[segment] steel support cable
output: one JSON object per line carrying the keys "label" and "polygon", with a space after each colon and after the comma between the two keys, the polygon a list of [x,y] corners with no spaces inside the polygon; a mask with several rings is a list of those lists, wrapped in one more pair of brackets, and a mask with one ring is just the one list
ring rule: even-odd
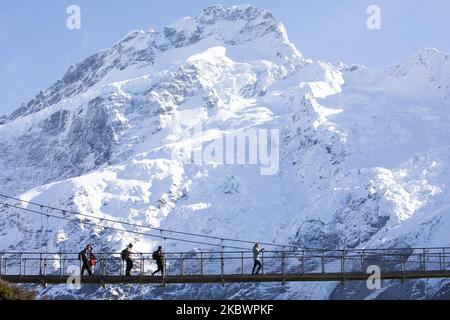
{"label": "steel support cable", "polygon": [[[250,243],[254,244],[258,241],[243,240],[241,239],[225,238],[199,234],[159,228],[142,225],[118,220],[103,218],[77,212],[49,206],[34,202],[28,201],[2,194],[0,194],[1,197],[33,205],[40,207],[44,207],[53,210],[62,212],[64,216],[69,213],[103,221],[115,223],[147,229],[156,230],[162,232],[172,233],[207,238],[217,240],[222,240],[232,242]],[[294,253],[303,250],[309,251],[330,252],[340,252],[340,249],[332,249],[308,247],[304,247],[288,245],[276,244],[272,243],[258,242],[260,244],[268,246],[291,248],[295,249]],[[426,250],[439,249],[447,249],[440,247],[432,247],[428,248],[400,248],[386,249],[389,251],[412,251],[426,249]],[[368,253],[374,253],[385,249],[345,249],[349,253],[354,253],[362,251]],[[244,248],[229,246],[224,247],[230,248],[243,249],[248,250],[248,248]],[[208,245],[219,247],[222,245],[208,243]],[[0,202],[2,204],[7,208],[9,203]],[[69,221],[78,222],[78,219],[73,220],[69,219],[63,219]],[[175,238],[163,237],[166,239],[177,239]],[[196,243],[204,244],[206,243],[193,241]],[[15,207],[19,209],[25,209],[22,207]],[[385,256],[390,254],[384,254]]]}
{"label": "steel support cable", "polygon": [[[83,223],[87,225],[98,227],[99,225],[95,223],[82,221],[79,219],[72,219],[50,214],[45,214],[35,210],[21,207],[16,205],[8,204],[9,207],[41,215],[47,215],[50,217],[62,220],[77,222]],[[152,234],[141,232],[105,226],[104,228],[121,232],[131,233],[155,238],[160,238],[160,235]],[[222,246],[214,243],[210,243],[198,241],[179,238],[171,237],[164,237],[167,239],[182,242],[198,244],[206,245],[211,246],[220,247]],[[226,245],[225,247],[235,249],[244,250],[248,250],[248,248],[237,247],[233,246]],[[0,202],[1,205],[6,203]]]}
{"label": "steel support cable", "polygon": [[[118,223],[126,225],[144,228],[170,233],[200,237],[222,241],[246,243],[253,244],[257,242],[266,246],[281,247],[279,248],[286,247],[298,249],[302,249],[302,247],[295,246],[270,243],[239,239],[218,237],[212,236],[196,233],[186,232],[174,230],[159,228],[148,226],[117,220],[97,217],[92,215],[85,214],[78,212],[63,209],[45,205],[38,203],[17,198],[2,194],[0,194],[0,198],[1,197],[25,203],[37,206],[40,206],[54,210],[78,215],[114,223]],[[322,250],[321,248],[303,248],[306,249],[313,249]]]}

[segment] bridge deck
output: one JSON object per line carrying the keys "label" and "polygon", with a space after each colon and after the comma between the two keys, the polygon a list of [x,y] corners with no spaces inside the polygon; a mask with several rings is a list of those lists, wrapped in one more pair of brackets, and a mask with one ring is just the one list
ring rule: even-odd
{"label": "bridge deck", "polygon": [[[121,276],[84,276],[80,279],[82,284],[159,284],[164,283],[168,284],[209,283],[226,283],[273,282],[312,282],[316,281],[320,282],[327,281],[366,281],[369,276],[367,273],[355,272],[351,273],[301,274],[295,274],[281,275],[277,274],[255,275],[196,275],[174,276],[167,276],[163,278],[160,276],[133,276],[129,277]],[[36,283],[59,284],[67,283],[69,276],[45,275],[47,276],[31,275],[8,275],[0,277],[2,280],[13,283]],[[450,271],[417,271],[415,272],[386,272],[381,274],[382,279],[389,279],[408,280],[424,278],[450,278]]]}

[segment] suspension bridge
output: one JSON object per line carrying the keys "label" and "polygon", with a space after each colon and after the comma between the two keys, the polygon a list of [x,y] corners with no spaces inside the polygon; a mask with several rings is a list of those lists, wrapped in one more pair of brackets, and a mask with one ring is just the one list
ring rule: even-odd
{"label": "suspension bridge", "polygon": [[[262,269],[260,274],[252,276],[253,257],[251,251],[192,252],[166,253],[164,261],[165,271],[163,275],[153,277],[150,273],[156,269],[156,265],[150,253],[133,253],[134,268],[131,276],[124,276],[124,266],[119,253],[96,253],[98,260],[93,276],[83,276],[80,281],[84,284],[112,284],[125,283],[148,284],[203,283],[267,282],[338,281],[366,281],[372,274],[370,265],[379,268],[381,279],[397,279],[401,281],[423,278],[450,278],[450,248],[429,248],[415,249],[402,249],[333,250],[270,251],[263,252],[261,257]],[[81,267],[76,253],[60,253],[4,252],[0,254],[0,278],[6,281],[16,283],[44,283],[49,284],[68,283],[71,277],[79,275]]]}
{"label": "suspension bridge", "polygon": [[261,257],[262,268],[260,274],[252,275],[253,255],[248,245],[258,242],[242,239],[226,238],[159,228],[107,218],[102,216],[77,212],[36,203],[0,194],[5,200],[0,202],[0,213],[20,212],[39,215],[46,219],[46,226],[41,218],[41,252],[0,251],[0,279],[14,283],[26,283],[59,284],[68,283],[80,273],[81,265],[76,252],[48,252],[48,229],[49,219],[58,219],[90,226],[130,233],[159,239],[163,245],[168,240],[206,246],[219,249],[201,250],[193,250],[186,252],[170,252],[165,254],[163,275],[154,276],[150,274],[157,268],[151,253],[133,253],[134,268],[131,276],[124,276],[124,265],[119,253],[109,252],[96,252],[97,262],[93,276],[81,276],[81,284],[160,284],[195,283],[277,282],[328,281],[364,281],[369,278],[376,267],[382,280],[395,279],[402,281],[424,278],[450,278],[450,247],[423,248],[350,249],[346,250],[334,249],[304,248],[292,245],[259,242],[268,249],[262,252]]}

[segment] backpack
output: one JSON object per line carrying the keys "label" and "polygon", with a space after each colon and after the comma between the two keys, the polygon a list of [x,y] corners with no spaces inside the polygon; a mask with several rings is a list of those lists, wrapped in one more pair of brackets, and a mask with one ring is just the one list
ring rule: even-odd
{"label": "backpack", "polygon": [[158,251],[154,251],[152,255],[153,260],[159,260],[159,255]]}
{"label": "backpack", "polygon": [[122,260],[126,260],[128,258],[128,254],[127,249],[124,249],[121,253],[121,258]]}
{"label": "backpack", "polygon": [[96,257],[93,255],[91,255],[91,259],[89,261],[89,265],[91,266],[95,266],[97,261],[96,262]]}

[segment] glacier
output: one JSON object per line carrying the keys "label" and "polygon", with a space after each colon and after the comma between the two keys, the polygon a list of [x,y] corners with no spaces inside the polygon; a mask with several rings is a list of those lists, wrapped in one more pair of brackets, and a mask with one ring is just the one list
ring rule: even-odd
{"label": "glacier", "polygon": [[[227,7],[219,5],[205,8],[199,16],[183,18],[160,31],[133,31],[111,47],[95,54],[69,69],[61,79],[9,115],[0,115],[0,193],[96,216],[180,231],[310,247],[332,248],[450,247],[448,232],[450,225],[450,87],[450,56],[434,48],[424,48],[402,63],[387,70],[373,70],[365,66],[317,61],[304,57],[289,40],[286,29],[270,12],[248,5]],[[450,282],[446,280],[416,280],[411,282],[386,281],[382,289],[372,292],[362,283],[314,283],[218,285],[124,286],[86,286],[77,291],[61,285],[38,289],[40,296],[58,299],[369,299],[430,299],[450,297]],[[198,165],[177,159],[174,154],[197,148],[224,135],[232,135],[247,129],[276,129],[280,131],[278,173],[262,176],[258,165],[226,165],[210,162]],[[159,244],[158,240],[128,233],[51,219],[47,244],[49,252],[79,251],[82,243],[93,243],[96,251],[119,251],[132,241],[136,252],[150,252]],[[0,210],[0,251],[40,251],[40,217],[2,206]],[[210,248],[168,240],[166,251],[206,250]],[[205,133],[200,137],[185,136],[201,123]]]}

